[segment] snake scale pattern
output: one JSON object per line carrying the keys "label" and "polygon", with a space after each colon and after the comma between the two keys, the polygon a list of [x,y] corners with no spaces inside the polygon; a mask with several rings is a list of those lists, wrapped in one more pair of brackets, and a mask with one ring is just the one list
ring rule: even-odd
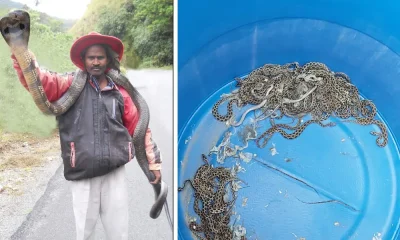
{"label": "snake scale pattern", "polygon": [[[351,122],[362,125],[377,125],[381,132],[371,131],[371,135],[376,137],[376,144],[380,147],[385,147],[388,142],[388,133],[384,124],[380,121],[374,119],[377,113],[376,107],[372,101],[360,98],[358,89],[344,72],[332,72],[325,64],[317,62],[310,62],[302,66],[296,62],[283,65],[273,64],[267,64],[253,71],[247,76],[242,79],[236,78],[236,89],[230,93],[224,94],[214,105],[211,112],[216,120],[227,123],[231,126],[239,126],[249,112],[259,110],[263,113],[256,117],[256,122],[269,118],[271,127],[254,138],[257,146],[261,148],[265,147],[274,134],[278,133],[286,139],[294,139],[300,136],[310,124],[316,124],[322,127],[333,127],[337,125],[333,122],[323,123],[331,117],[337,117],[343,122]],[[198,168],[192,180],[186,180],[183,185],[177,191],[182,191],[189,182],[194,190],[194,211],[200,218],[200,222],[193,220],[189,221],[188,227],[198,239],[238,239],[234,237],[233,227],[228,225],[232,214],[232,209],[237,197],[236,193],[231,189],[234,194],[231,201],[224,200],[224,195],[227,187],[235,178],[227,168],[211,166],[203,154],[204,165]],[[233,108],[235,104],[239,109],[247,105],[253,105],[239,118],[240,122],[233,122],[235,118]],[[293,118],[293,125],[275,122],[285,117]],[[220,112],[221,105],[227,103],[225,114]],[[302,122],[307,115],[310,119]],[[240,239],[247,239],[243,235]]]}
{"label": "snake scale pattern", "polygon": [[[194,221],[190,221],[189,228],[198,239],[205,240],[209,240],[213,239],[218,240],[224,240],[233,239],[234,232],[233,231],[229,224],[232,214],[232,209],[237,197],[237,193],[233,187],[233,181],[237,179],[231,172],[229,168],[219,167],[214,167],[209,164],[207,158],[203,153],[202,157],[204,164],[198,168],[193,179],[194,180],[186,180],[182,187],[178,188],[178,191],[182,191],[186,186],[189,183],[195,191],[194,196],[194,211],[200,218],[200,223]],[[227,199],[227,192],[231,191],[232,198],[231,200]]]}
{"label": "snake scale pattern", "polygon": [[[279,119],[285,116],[298,121],[295,127],[285,124],[274,124],[256,139],[257,147],[264,148],[273,134],[278,133],[287,139],[297,138],[309,124],[318,124],[323,127],[334,127],[334,123],[322,124],[330,117],[342,118],[342,122],[351,122],[363,125],[377,125],[381,132],[371,131],[371,135],[376,136],[376,144],[380,147],[385,147],[388,142],[388,133],[386,127],[381,121],[374,119],[376,115],[376,108],[373,102],[369,100],[361,99],[357,87],[351,83],[350,79],[344,72],[332,72],[325,64],[318,62],[309,62],[302,66],[296,62],[282,65],[274,64],[267,64],[253,71],[247,76],[242,79],[236,78],[238,90],[224,96],[216,102],[212,109],[212,114],[217,121],[228,122],[234,118],[233,109],[233,102],[240,108],[248,104],[255,105],[262,104],[256,108],[262,110],[263,114],[270,113],[260,119],[268,117],[272,119]],[[226,115],[220,113],[220,105],[228,101]],[[312,119],[300,124],[302,118],[308,114]],[[240,124],[230,122],[234,127]],[[286,131],[293,130],[292,134]],[[355,119],[350,120],[351,116]]]}
{"label": "snake scale pattern", "polygon": [[[1,33],[6,42],[15,56],[22,70],[28,86],[29,91],[36,105],[44,114],[56,116],[63,114],[72,106],[84,87],[87,77],[87,73],[78,69],[74,77],[73,83],[66,93],[60,99],[55,102],[49,102],[36,72],[32,54],[28,49],[28,45],[30,33],[30,15],[25,11],[17,10],[11,12],[6,16],[0,19],[0,27]],[[134,103],[138,109],[140,116],[139,121],[132,137],[132,139],[136,154],[136,158],[139,165],[149,181],[154,181],[155,177],[153,173],[149,170],[145,147],[145,136],[150,117],[148,106],[144,99],[132,85],[126,77],[114,70],[110,70],[107,74],[116,84],[125,88],[128,92]],[[164,205],[167,212],[168,206],[166,201],[168,190],[165,182],[163,180],[158,184],[152,184],[155,195],[155,202],[152,206],[150,213],[150,218],[158,218]],[[168,211],[167,216],[170,216]]]}

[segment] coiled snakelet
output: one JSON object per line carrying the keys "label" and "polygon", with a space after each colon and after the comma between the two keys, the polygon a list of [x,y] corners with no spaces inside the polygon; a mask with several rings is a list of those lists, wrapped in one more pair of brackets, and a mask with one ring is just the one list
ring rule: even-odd
{"label": "coiled snakelet", "polygon": [[[58,100],[54,102],[50,102],[45,93],[40,80],[36,73],[34,63],[29,51],[28,46],[30,31],[30,16],[28,12],[21,10],[15,10],[0,19],[0,29],[3,37],[20,65],[27,83],[29,91],[36,105],[44,114],[49,115],[58,116],[63,114],[72,106],[84,87],[87,78],[87,72],[79,69],[76,72],[75,77],[71,86],[65,94]],[[132,85],[126,77],[114,70],[110,70],[107,74],[115,83],[125,88],[128,92],[140,114],[140,117],[132,138],[132,142],[134,146],[138,163],[144,173],[149,181],[154,181],[155,177],[153,173],[149,170],[145,147],[145,136],[149,121],[149,111],[148,106],[144,99],[136,89]],[[150,211],[150,217],[154,219],[158,218],[164,206],[170,224],[172,229],[172,221],[169,214],[167,201],[168,187],[165,182],[161,180],[159,184],[152,184],[155,195],[155,202]]]}

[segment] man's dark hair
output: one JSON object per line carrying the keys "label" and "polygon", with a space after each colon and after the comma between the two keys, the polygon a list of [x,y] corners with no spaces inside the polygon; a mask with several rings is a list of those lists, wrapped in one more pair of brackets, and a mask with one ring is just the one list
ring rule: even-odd
{"label": "man's dark hair", "polygon": [[85,58],[86,53],[88,49],[89,48],[96,45],[99,46],[103,47],[105,50],[107,59],[109,60],[107,67],[118,71],[119,73],[120,71],[120,67],[119,56],[116,52],[112,50],[110,46],[105,44],[95,44],[88,47],[81,52],[81,59],[84,60]]}

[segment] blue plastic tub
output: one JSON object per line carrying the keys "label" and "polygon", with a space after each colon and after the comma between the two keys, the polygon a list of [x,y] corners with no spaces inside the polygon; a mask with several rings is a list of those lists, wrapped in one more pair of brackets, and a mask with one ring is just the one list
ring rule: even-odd
{"label": "blue plastic tub", "polygon": [[[398,239],[400,218],[399,189],[399,152],[396,140],[400,134],[399,110],[400,48],[400,2],[390,1],[251,1],[196,1],[186,0],[178,2],[178,129],[179,133],[178,154],[178,183],[180,187],[185,179],[192,178],[197,168],[202,164],[201,154],[207,154],[213,146],[220,143],[228,128],[222,123],[216,121],[211,114],[211,108],[222,93],[227,93],[233,88],[234,78],[243,76],[266,63],[280,64],[298,62],[302,65],[308,62],[323,62],[333,71],[346,73],[358,88],[362,96],[373,101],[378,109],[378,119],[384,121],[389,131],[389,144],[383,148],[376,147],[375,137],[368,133],[376,127],[341,123],[332,128],[322,128],[318,126],[309,126],[300,137],[294,140],[287,140],[276,134],[265,149],[257,149],[253,143],[246,151],[256,153],[261,160],[314,186],[321,194],[317,195],[312,189],[280,173],[264,167],[254,161],[241,165],[247,170],[239,176],[246,181],[249,187],[240,189],[235,211],[241,216],[240,222],[246,229],[248,239],[274,240],[297,239],[316,239],[320,240],[339,239]],[[178,192],[178,235],[181,240],[194,239],[187,226],[188,218],[194,216],[190,191]],[[354,210],[337,203],[315,204],[303,204],[298,199],[307,202],[314,202],[338,199],[351,206]],[[271,147],[276,149],[279,154],[272,154]],[[212,163],[218,165],[213,154]],[[227,159],[226,166],[232,166]]]}

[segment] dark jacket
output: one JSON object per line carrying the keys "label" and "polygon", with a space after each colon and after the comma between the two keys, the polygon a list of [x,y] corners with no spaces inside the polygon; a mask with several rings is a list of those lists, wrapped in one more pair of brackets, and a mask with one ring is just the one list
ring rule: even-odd
{"label": "dark jacket", "polygon": [[[75,104],[71,109],[62,116],[58,118],[61,142],[62,157],[64,162],[65,176],[66,180],[80,179],[102,175],[123,164],[127,163],[134,155],[134,148],[129,143],[132,135],[139,119],[139,114],[135,105],[126,90],[119,86],[114,85],[111,90],[101,91],[101,100],[95,86],[88,80],[82,94]],[[68,89],[71,85],[74,77],[73,74],[59,74],[40,69],[33,53],[31,56],[35,64],[37,75],[40,79],[47,97],[50,102],[58,100]],[[146,143],[146,152],[149,163],[149,170],[161,170],[162,159],[159,148],[152,138],[152,133],[149,127],[146,133],[145,145]],[[14,55],[10,55],[13,60],[13,66],[22,85],[28,90],[27,84],[20,67]]]}
{"label": "dark jacket", "polygon": [[124,103],[122,95],[119,91],[115,89],[98,93],[91,85],[87,82],[80,96],[72,107],[64,114],[58,117],[62,155],[64,163],[64,175],[67,180],[76,180],[104,175],[118,167],[128,163],[134,156],[134,149],[131,143],[131,137],[122,122],[122,113],[124,113]]}

